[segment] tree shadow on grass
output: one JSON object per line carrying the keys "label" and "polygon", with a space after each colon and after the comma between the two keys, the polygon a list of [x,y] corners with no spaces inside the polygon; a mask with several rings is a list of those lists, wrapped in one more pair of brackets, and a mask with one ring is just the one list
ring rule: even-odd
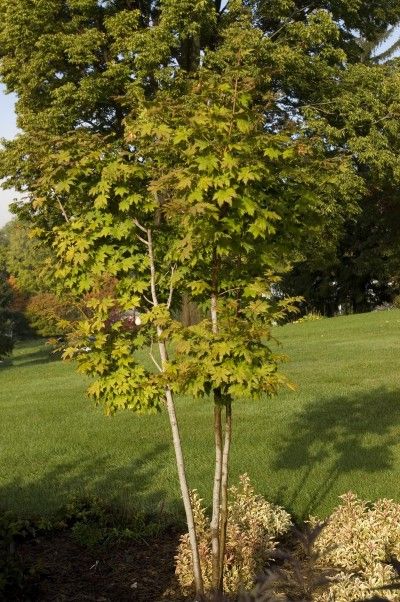
{"label": "tree shadow on grass", "polygon": [[[174,558],[179,539],[181,522],[175,511],[178,500],[170,500],[170,504],[165,507],[166,493],[158,484],[160,471],[165,468],[168,444],[155,444],[137,460],[117,468],[107,466],[107,456],[93,457],[86,456],[79,460],[59,464],[31,483],[22,483],[18,478],[0,488],[0,522],[2,510],[10,510],[13,517],[28,519],[51,518],[55,527],[49,531],[37,532],[35,537],[17,537],[13,543],[13,562],[18,561],[18,579],[9,583],[12,593],[7,600],[73,600],[77,602],[89,600],[136,600],[142,602],[149,600],[161,600],[171,591],[175,593],[177,586],[174,570]],[[0,546],[9,554],[8,539],[2,544],[0,532]],[[46,504],[46,512],[39,509],[42,499]],[[27,512],[28,504],[36,508],[36,512]],[[178,600],[172,593],[168,600]]]}
{"label": "tree shadow on grass", "polygon": [[[313,401],[303,408],[287,427],[285,436],[277,450],[274,465],[275,470],[289,469],[296,472],[297,477],[292,484],[281,489],[280,498],[290,510],[294,505],[302,508],[300,519],[311,515],[325,499],[340,476],[355,471],[365,473],[365,479],[369,474],[390,470],[394,465],[396,457],[395,446],[400,444],[400,391],[389,391],[383,387],[370,392],[364,392]],[[313,487],[313,482],[319,469],[323,478],[319,485]]]}
{"label": "tree shadow on grass", "polygon": [[50,348],[41,348],[21,354],[14,354],[3,359],[0,363],[0,370],[8,369],[12,368],[51,363],[56,361],[60,361],[60,357],[59,354],[53,353]]}
{"label": "tree shadow on grass", "polygon": [[[130,506],[133,511],[155,512],[164,507],[167,494],[161,487],[157,487],[158,476],[166,466],[169,445],[160,443],[154,446],[137,460],[118,468],[110,467],[107,463],[108,459],[106,455],[98,457],[83,457],[78,460],[58,464],[36,479],[22,481],[19,477],[0,486],[0,508],[28,518],[33,515],[48,515],[57,511],[74,498],[95,497],[106,503],[128,511]],[[177,505],[177,501],[172,501],[171,507]]]}

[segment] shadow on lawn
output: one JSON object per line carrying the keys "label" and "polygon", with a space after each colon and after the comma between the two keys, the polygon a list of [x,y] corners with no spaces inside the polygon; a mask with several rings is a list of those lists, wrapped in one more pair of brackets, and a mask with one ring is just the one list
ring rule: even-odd
{"label": "shadow on lawn", "polygon": [[[123,467],[113,468],[107,464],[108,457],[106,455],[95,458],[84,457],[78,461],[59,464],[39,478],[28,483],[16,479],[0,487],[0,505],[2,509],[9,510],[14,514],[21,514],[21,508],[35,508],[34,514],[39,516],[57,511],[74,499],[95,497],[106,504],[115,505],[116,509],[128,512],[132,511],[155,512],[163,510],[166,494],[163,489],[153,487],[166,464],[166,453],[169,447],[165,444],[156,444],[139,459]],[[32,516],[32,511],[24,511],[24,515]]]}
{"label": "shadow on lawn", "polygon": [[51,363],[56,361],[60,361],[60,355],[52,352],[50,348],[41,348],[21,354],[14,354],[3,359],[0,363],[0,369],[7,369],[25,366],[37,365]]}
{"label": "shadow on lawn", "polygon": [[[365,474],[390,470],[394,465],[396,455],[393,448],[400,443],[399,433],[400,421],[400,391],[389,391],[383,387],[370,392],[313,401],[306,406],[294,418],[285,431],[285,436],[276,454],[274,469],[278,470],[287,469],[295,470],[299,478],[290,486],[282,489],[279,496],[281,502],[290,509],[303,497],[301,519],[313,513],[324,500],[331,490],[339,476],[352,471],[359,471]],[[315,478],[319,468],[323,481],[312,490],[310,484]],[[327,468],[320,469],[323,463]]]}

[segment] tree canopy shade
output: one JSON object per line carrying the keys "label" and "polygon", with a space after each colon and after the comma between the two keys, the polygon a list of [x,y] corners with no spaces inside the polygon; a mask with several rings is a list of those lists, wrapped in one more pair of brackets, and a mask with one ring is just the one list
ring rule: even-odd
{"label": "tree canopy shade", "polygon": [[[28,197],[17,210],[54,249],[59,280],[77,298],[89,297],[87,319],[80,321],[65,355],[77,357],[81,370],[97,378],[89,390],[111,413],[120,408],[154,412],[165,398],[177,449],[179,445],[172,393],[189,391],[198,396],[212,394],[214,401],[216,456],[212,521],[214,590],[222,589],[228,467],[233,398],[275,393],[284,380],[277,370],[282,358],[274,352],[270,326],[291,308],[291,300],[275,301],[272,293],[279,276],[304,255],[306,245],[337,236],[345,219],[356,211],[371,177],[380,187],[386,174],[398,178],[398,157],[390,150],[399,128],[400,85],[397,67],[363,64],[359,36],[373,40],[400,18],[399,2],[319,2],[311,8],[302,2],[229,0],[225,7],[210,0],[166,0],[159,2],[72,0],[10,3],[0,0],[0,28],[1,76],[9,89],[18,93],[17,113],[22,132],[14,141],[5,143],[0,158],[0,176]],[[183,294],[197,300],[205,318],[191,328],[174,319],[174,304]],[[156,341],[161,357],[152,356],[157,372],[142,364],[136,351]],[[140,329],[129,318],[138,309],[141,317]],[[169,358],[166,343],[171,341],[179,353]],[[197,592],[201,592],[201,575],[196,575]],[[80,353],[90,340],[91,353]],[[223,410],[226,422],[224,442],[222,424]],[[177,453],[178,468],[184,464]]]}

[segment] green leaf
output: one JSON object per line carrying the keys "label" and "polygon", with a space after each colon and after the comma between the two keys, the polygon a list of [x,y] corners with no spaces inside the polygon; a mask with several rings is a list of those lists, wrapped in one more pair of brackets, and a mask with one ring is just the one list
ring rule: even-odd
{"label": "green leaf", "polygon": [[232,187],[228,187],[230,188],[223,188],[219,190],[216,191],[213,196],[214,200],[216,200],[218,205],[221,206],[226,203],[230,205],[232,204],[232,200],[236,197],[236,190]]}

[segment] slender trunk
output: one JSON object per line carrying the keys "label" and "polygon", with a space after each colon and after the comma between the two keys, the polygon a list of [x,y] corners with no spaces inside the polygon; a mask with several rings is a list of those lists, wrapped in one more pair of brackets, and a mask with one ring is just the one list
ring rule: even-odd
{"label": "slender trunk", "polygon": [[[182,497],[185,511],[193,562],[193,571],[196,594],[196,600],[201,600],[204,593],[202,576],[197,538],[192,507],[190,497],[186,474],[185,464],[176,413],[175,405],[172,392],[168,387],[165,391],[166,402],[172,434],[178,474]],[[165,343],[161,340],[162,334],[162,328],[157,328],[159,348],[162,365],[163,367],[168,359]]]}
{"label": "slender trunk", "polygon": [[[187,481],[185,465],[180,434],[177,420],[175,404],[172,392],[167,386],[165,392],[166,403],[172,434],[178,474],[181,492],[185,511],[193,562],[193,572],[196,595],[196,602],[200,602],[203,598],[204,594],[203,582],[200,561],[197,538],[189,489]],[[156,285],[156,274],[151,230],[147,228],[147,242],[151,274],[151,287],[152,299],[154,306],[158,306],[158,301]],[[163,333],[162,327],[157,326],[157,333],[158,343],[161,361],[161,369],[164,370],[168,360],[168,355],[165,342],[162,337]]]}
{"label": "slender trunk", "polygon": [[212,332],[215,334],[219,333],[218,332],[218,326],[217,305],[217,298],[216,294],[212,294],[211,299],[211,312]]}
{"label": "slender trunk", "polygon": [[223,584],[226,542],[226,536],[228,517],[228,487],[229,465],[229,460],[232,432],[232,407],[231,400],[227,398],[225,406],[225,431],[223,452],[222,461],[221,501],[220,532],[220,562],[219,560],[220,569],[219,591],[223,593]]}
{"label": "slender trunk", "polygon": [[182,295],[181,310],[181,321],[184,326],[191,326],[196,324],[201,321],[201,314],[199,309],[196,305],[187,294]]}
{"label": "slender trunk", "polygon": [[[215,450],[215,468],[213,494],[213,500],[212,517],[210,525],[212,544],[212,591],[217,601],[220,593],[220,577],[221,573],[220,560],[220,523],[221,501],[222,465],[223,453],[222,430],[222,402],[220,389],[214,389],[214,428]],[[213,285],[214,291],[211,297],[211,314],[212,332],[218,335],[217,295],[215,291],[216,287],[216,269],[214,269],[213,278]]]}
{"label": "slender trunk", "polygon": [[167,406],[173,438],[176,461],[182,497],[185,511],[193,562],[193,572],[196,595],[196,602],[200,602],[203,598],[204,592],[202,575],[198,545],[193,513],[187,480],[184,460],[179,430],[176,417],[175,406],[171,391],[168,388],[165,393],[166,397]]}
{"label": "slender trunk", "polygon": [[[215,468],[213,494],[213,498],[212,517],[210,525],[212,546],[212,589],[215,595],[219,592],[220,574],[220,515],[221,493],[222,469],[222,422],[221,418],[222,410],[222,405],[217,398],[214,407],[214,426],[215,448]],[[216,398],[218,394],[216,390],[214,394]]]}

